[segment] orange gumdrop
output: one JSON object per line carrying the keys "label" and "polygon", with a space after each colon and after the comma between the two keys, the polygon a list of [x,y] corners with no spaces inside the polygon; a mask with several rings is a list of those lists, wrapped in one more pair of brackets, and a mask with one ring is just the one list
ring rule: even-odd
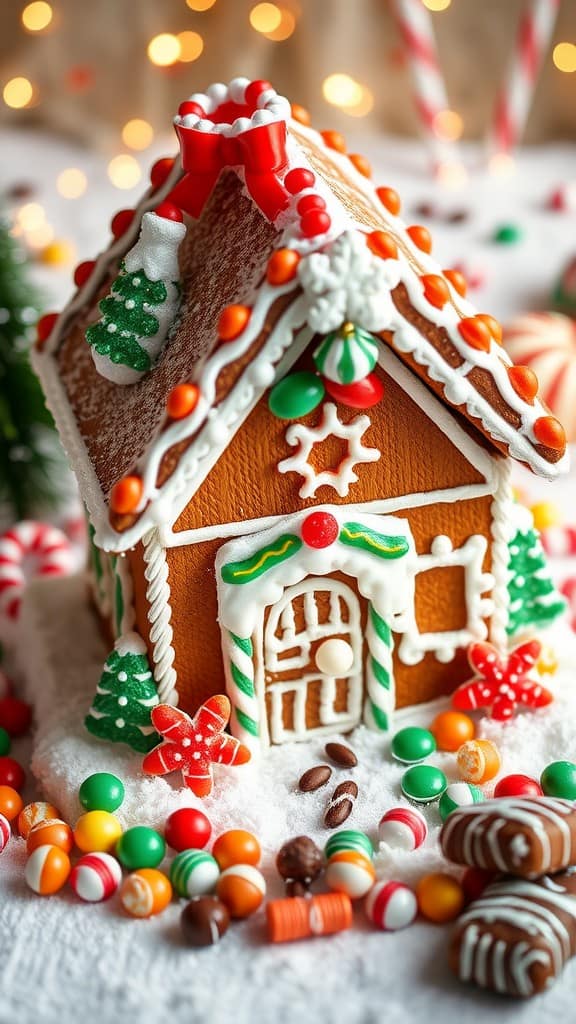
{"label": "orange gumdrop", "polygon": [[231,341],[236,339],[242,332],[250,319],[251,311],[249,307],[241,305],[229,305],[222,310],[218,322],[218,334],[221,341]]}
{"label": "orange gumdrop", "polygon": [[537,394],[539,385],[538,378],[532,369],[523,365],[513,365],[508,368],[508,374],[510,382],[515,392],[528,403],[532,404]]}
{"label": "orange gumdrop", "polygon": [[458,327],[459,332],[462,337],[469,346],[478,350],[489,351],[491,342],[491,332],[484,322],[476,316],[472,316],[463,319],[459,322]]}
{"label": "orange gumdrop", "polygon": [[194,384],[184,383],[174,387],[168,396],[166,403],[166,409],[169,417],[176,420],[184,418],[190,414],[197,405],[200,393],[198,387]]}
{"label": "orange gumdrop", "polygon": [[420,225],[413,225],[407,228],[407,233],[416,247],[426,253],[430,253],[432,249],[432,238],[428,229]]}
{"label": "orange gumdrop", "polygon": [[353,153],[355,154],[349,154],[349,159],[359,173],[367,178],[371,178],[372,174],[372,169],[370,164],[366,158],[360,154]]}
{"label": "orange gumdrop", "polygon": [[325,130],[320,133],[326,146],[341,153],[346,153],[346,143],[344,138],[339,132],[331,130]]}
{"label": "orange gumdrop", "polygon": [[453,710],[448,710],[438,714],[430,726],[430,730],[434,736],[439,750],[453,752],[458,750],[462,744],[474,738],[475,732],[475,726],[473,720],[467,715],[461,712]]}
{"label": "orange gumdrop", "polygon": [[296,275],[300,257],[299,253],[289,248],[282,248],[275,251],[269,259],[267,267],[267,280],[272,285],[281,285],[293,279]]}
{"label": "orange gumdrop", "polygon": [[396,259],[398,255],[397,245],[393,237],[390,233],[383,231],[374,231],[367,235],[367,243],[371,251],[376,255],[383,259]]}
{"label": "orange gumdrop", "polygon": [[499,346],[502,342],[503,333],[501,323],[489,314],[479,313],[481,314],[477,314],[477,319],[484,323],[493,338]]}
{"label": "orange gumdrop", "polygon": [[462,273],[455,269],[448,269],[443,271],[445,277],[461,297],[465,297],[467,292],[467,283],[466,279]]}
{"label": "orange gumdrop", "polygon": [[401,201],[399,196],[395,189],[388,187],[377,187],[376,192],[377,196],[388,212],[395,216],[399,214],[401,207]]}
{"label": "orange gumdrop", "polygon": [[18,816],[24,807],[24,803],[19,793],[13,787],[6,785],[0,785],[0,812],[9,822]]}
{"label": "orange gumdrop", "polygon": [[533,427],[535,439],[542,445],[553,450],[563,451],[566,446],[566,436],[565,431],[561,423],[554,416],[543,416],[536,420]]}
{"label": "orange gumdrop", "polygon": [[142,497],[143,489],[143,484],[141,478],[132,474],[121,479],[112,487],[110,498],[110,508],[113,512],[121,515],[130,513],[134,511],[138,505]]}
{"label": "orange gumdrop", "polygon": [[300,104],[294,103],[291,106],[291,115],[294,120],[305,126],[311,126],[311,116],[308,110]]}
{"label": "orange gumdrop", "polygon": [[421,275],[421,281],[423,285],[425,297],[430,304],[441,309],[449,300],[450,296],[448,287],[444,279],[438,275],[430,275]]}

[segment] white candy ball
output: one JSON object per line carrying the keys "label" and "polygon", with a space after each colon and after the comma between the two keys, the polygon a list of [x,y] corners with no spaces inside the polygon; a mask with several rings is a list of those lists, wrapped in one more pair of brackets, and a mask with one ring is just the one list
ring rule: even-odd
{"label": "white candy ball", "polygon": [[409,926],[416,918],[418,911],[417,899],[415,893],[403,883],[390,881],[376,883],[368,895],[365,904],[365,908],[368,919],[379,928],[386,931],[395,931]]}
{"label": "white candy ball", "polygon": [[122,871],[119,863],[112,855],[102,852],[95,852],[87,854],[81,858],[73,869],[70,878],[70,884],[75,894],[85,902],[99,902],[109,899],[117,890],[122,878]]}
{"label": "white candy ball", "polygon": [[354,653],[350,644],[343,640],[334,638],[325,641],[317,648],[315,659],[318,670],[327,675],[340,678],[346,675],[351,668],[354,660]]}

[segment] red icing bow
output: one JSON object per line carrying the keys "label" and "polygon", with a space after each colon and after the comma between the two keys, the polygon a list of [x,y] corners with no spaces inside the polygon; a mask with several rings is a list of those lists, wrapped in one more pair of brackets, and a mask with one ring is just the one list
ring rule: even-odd
{"label": "red icing bow", "polygon": [[241,166],[244,170],[245,183],[249,193],[268,220],[273,221],[288,204],[290,196],[277,175],[288,165],[286,150],[287,129],[285,121],[279,120],[271,123],[248,128],[235,136],[226,136],[218,132],[205,132],[180,124],[175,125],[180,142],[182,167],[187,173],[170,194],[170,201],[195,218],[199,216],[223,168]]}
{"label": "red icing bow", "polygon": [[508,657],[501,657],[494,646],[486,642],[475,642],[468,647],[468,657],[471,667],[476,673],[474,678],[458,687],[452,697],[453,708],[463,711],[489,707],[492,719],[503,721],[512,717],[518,705],[535,709],[547,706],[553,699],[553,695],[536,679],[529,676],[541,653],[541,643],[534,639],[515,648]]}

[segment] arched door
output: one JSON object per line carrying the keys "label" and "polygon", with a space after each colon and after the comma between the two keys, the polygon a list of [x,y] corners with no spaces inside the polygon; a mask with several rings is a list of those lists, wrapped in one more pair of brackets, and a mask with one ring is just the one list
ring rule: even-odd
{"label": "arched door", "polygon": [[[356,594],[347,584],[329,577],[309,577],[285,590],[280,600],[268,610],[263,639],[264,692],[271,743],[308,739],[311,734],[344,730],[354,727],[361,719],[363,690],[362,667],[362,649],[363,643],[360,605]],[[345,672],[330,674],[320,669],[316,659],[322,645],[335,638],[348,644],[348,666]],[[346,649],[340,645],[340,651],[346,654]]]}

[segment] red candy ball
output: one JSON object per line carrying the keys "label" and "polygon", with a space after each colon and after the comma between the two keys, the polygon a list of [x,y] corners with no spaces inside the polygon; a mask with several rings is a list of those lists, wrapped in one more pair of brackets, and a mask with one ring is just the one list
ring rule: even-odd
{"label": "red candy ball", "polygon": [[135,210],[131,209],[124,209],[117,212],[112,219],[111,224],[111,230],[114,238],[118,239],[127,231],[134,217]]}
{"label": "red candy ball", "polygon": [[284,186],[290,194],[295,195],[307,188],[311,188],[315,182],[315,176],[313,172],[305,168],[295,168],[288,172],[284,180]]}
{"label": "red candy ball", "polygon": [[0,756],[0,785],[9,786],[18,791],[23,789],[25,781],[25,773],[22,767],[16,760],[9,756]]}
{"label": "red candy ball", "polygon": [[339,526],[337,521],[334,516],[329,513],[321,512],[315,512],[306,517],[302,524],[301,533],[302,539],[309,547],[318,549],[326,547],[330,545],[337,539],[339,531]]}
{"label": "red candy ball", "polygon": [[78,264],[74,272],[73,279],[76,286],[80,288],[88,281],[96,265],[94,260],[88,260]]}
{"label": "red candy ball", "polygon": [[331,223],[331,217],[324,211],[315,209],[308,212],[302,217],[300,225],[303,236],[308,238],[323,234],[329,230]]}
{"label": "red candy ball", "polygon": [[267,80],[254,80],[245,88],[245,103],[251,108],[256,108],[257,101],[261,94],[273,88],[272,85]]}
{"label": "red candy ball", "polygon": [[46,314],[39,319],[36,328],[36,332],[37,340],[40,345],[46,341],[50,335],[58,319],[60,314],[55,312]]}
{"label": "red candy ball", "polygon": [[182,118],[188,115],[195,115],[198,117],[205,118],[206,114],[201,106],[193,101],[186,100],[181,103],[178,109],[178,115]]}
{"label": "red candy ball", "polygon": [[183,222],[183,215],[180,209],[174,204],[164,200],[155,208],[154,212],[159,216],[163,218],[178,222]]}
{"label": "red candy ball", "polygon": [[194,808],[182,808],[170,814],[166,821],[164,832],[165,838],[170,847],[179,852],[189,849],[203,849],[209,841],[212,829],[211,824],[205,814]]}
{"label": "red candy ball", "polygon": [[325,210],[326,206],[326,202],[321,196],[313,194],[309,194],[302,197],[297,204],[297,211],[301,217],[302,216],[312,210],[316,209],[321,210]]}
{"label": "red candy ball", "polygon": [[164,183],[170,174],[174,166],[174,158],[162,158],[155,162],[150,171],[150,181],[154,191],[158,190]]}
{"label": "red candy ball", "polygon": [[524,774],[511,774],[500,779],[496,785],[494,791],[494,798],[509,797],[539,797],[543,796],[543,791],[538,781]]}
{"label": "red candy ball", "polygon": [[32,709],[30,705],[23,701],[11,696],[7,696],[0,700],[0,726],[6,730],[12,738],[24,735],[30,728],[32,717]]}
{"label": "red candy ball", "polygon": [[322,378],[327,392],[335,401],[352,408],[367,409],[375,405],[382,400],[384,393],[384,386],[376,374],[372,373],[352,384],[343,385],[326,378]]}

